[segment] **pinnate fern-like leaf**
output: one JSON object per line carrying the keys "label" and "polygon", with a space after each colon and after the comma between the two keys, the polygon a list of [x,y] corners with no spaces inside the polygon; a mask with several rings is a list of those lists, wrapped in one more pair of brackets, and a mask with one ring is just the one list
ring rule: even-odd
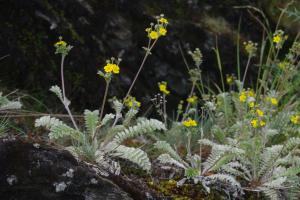
{"label": "pinnate fern-like leaf", "polygon": [[35,127],[44,127],[49,130],[50,130],[50,133],[48,135],[50,139],[57,139],[68,136],[74,139],[79,142],[83,142],[84,138],[84,135],[80,132],[63,123],[63,122],[56,118],[53,118],[49,116],[43,116],[35,121]]}
{"label": "pinnate fern-like leaf", "polygon": [[90,135],[91,135],[95,132],[97,125],[99,122],[99,111],[97,110],[94,111],[86,110],[84,112],[85,125],[87,130]]}
{"label": "pinnate fern-like leaf", "polygon": [[115,149],[114,151],[117,152],[113,155],[117,155],[116,156],[130,161],[136,164],[144,170],[149,171],[151,170],[151,163],[146,153],[142,150],[138,148],[131,147],[127,147],[123,145],[118,145]]}
{"label": "pinnate fern-like leaf", "polygon": [[136,125],[128,128],[124,130],[121,132],[117,133],[113,139],[113,141],[119,144],[123,142],[125,140],[132,137],[139,135],[144,134],[155,131],[160,130],[164,130],[166,129],[164,124],[158,120],[152,119],[148,120],[148,119],[140,122]]}
{"label": "pinnate fern-like leaf", "polygon": [[63,100],[62,92],[59,86],[55,85],[56,86],[52,86],[50,89],[50,91],[54,93],[62,102]]}
{"label": "pinnate fern-like leaf", "polygon": [[133,118],[135,117],[138,112],[138,110],[136,109],[130,108],[132,109],[128,109],[130,110],[126,113],[123,123],[124,126],[128,126]]}
{"label": "pinnate fern-like leaf", "polygon": [[174,159],[180,163],[181,163],[186,166],[189,166],[185,161],[181,159],[181,158],[176,151],[172,148],[170,144],[165,141],[157,141],[154,145],[154,147],[165,152],[166,153],[167,153]]}
{"label": "pinnate fern-like leaf", "polygon": [[170,156],[169,154],[165,153],[166,154],[162,154],[157,158],[158,160],[161,164],[165,164],[174,165],[183,169],[186,169],[186,167],[181,163]]}

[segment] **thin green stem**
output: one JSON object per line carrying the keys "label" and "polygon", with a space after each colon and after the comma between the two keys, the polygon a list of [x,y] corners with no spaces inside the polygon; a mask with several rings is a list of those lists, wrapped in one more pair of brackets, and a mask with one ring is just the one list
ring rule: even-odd
{"label": "thin green stem", "polygon": [[157,38],[156,41],[155,39],[151,46],[150,45],[150,41],[149,39],[148,47],[146,51],[145,55],[139,68],[137,73],[136,74],[130,87],[124,99],[125,100],[130,94],[141,71],[142,70],[145,63],[145,62],[150,54],[152,49],[158,40]]}
{"label": "thin green stem", "polygon": [[[186,118],[186,116],[188,112],[190,105],[189,101],[186,107],[185,111],[183,115],[182,121],[184,121]],[[193,95],[195,88],[196,83],[194,82],[193,81],[192,87],[190,92],[189,97]]]}
{"label": "thin green stem", "polygon": [[107,80],[106,83],[105,92],[103,97],[102,104],[100,110],[99,121],[101,122],[103,116],[104,110],[105,105],[108,94],[109,84],[110,86],[110,80]]}
{"label": "thin green stem", "polygon": [[239,82],[241,80],[240,67],[240,33],[241,21],[241,17],[239,20],[238,28],[237,43],[237,53],[236,51],[237,57],[237,74]]}
{"label": "thin green stem", "polygon": [[243,77],[242,84],[244,89],[244,87],[246,77],[249,67],[252,56],[251,53],[248,57],[248,58],[245,70]]}
{"label": "thin green stem", "polygon": [[257,92],[258,90],[260,77],[261,75],[263,65],[263,61],[266,44],[266,41],[264,37],[264,33],[262,37],[263,38],[262,41],[262,45],[260,49],[260,54],[259,69],[258,74],[256,82],[256,94],[258,94]]}
{"label": "thin green stem", "polygon": [[[92,139],[94,140],[96,136],[96,134],[99,128],[102,126],[101,123],[104,112],[105,104],[106,104],[106,100],[108,95],[108,91],[110,83],[110,80],[106,80],[106,85],[104,94],[103,99],[101,105],[99,117],[99,124],[96,128],[93,134]],[[117,119],[117,116],[116,117]]]}
{"label": "thin green stem", "polygon": [[223,92],[225,92],[225,87],[223,75],[222,70],[222,65],[220,56],[219,51],[217,45],[215,49],[214,47],[215,54],[216,52],[218,66],[220,74],[221,81],[222,87]]}

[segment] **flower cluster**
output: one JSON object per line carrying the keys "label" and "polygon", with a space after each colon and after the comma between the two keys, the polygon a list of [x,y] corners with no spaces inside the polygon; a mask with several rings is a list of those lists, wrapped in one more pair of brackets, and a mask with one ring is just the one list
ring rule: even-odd
{"label": "flower cluster", "polygon": [[162,13],[161,15],[157,17],[157,23],[155,24],[151,23],[149,27],[144,30],[147,32],[148,36],[151,40],[155,40],[159,38],[161,36],[165,36],[167,33],[167,29],[166,29],[168,22],[168,21],[164,16]]}
{"label": "flower cluster", "polygon": [[290,63],[286,61],[283,61],[278,63],[278,67],[282,70],[288,69],[290,64]]}
{"label": "flower cluster", "polygon": [[62,37],[59,37],[59,41],[54,44],[54,46],[56,49],[55,54],[60,54],[64,56],[66,56],[73,47],[72,46],[67,44],[66,42],[62,40]]}
{"label": "flower cluster", "polygon": [[237,78],[233,75],[235,74],[226,74],[226,82],[228,85],[232,85],[236,79]]}
{"label": "flower cluster", "polygon": [[257,49],[257,45],[259,44],[255,43],[251,42],[253,41],[247,41],[249,42],[244,42],[245,50],[247,52],[248,56],[252,57],[256,55]]}
{"label": "flower cluster", "polygon": [[124,100],[125,107],[126,106],[129,108],[136,109],[140,107],[141,105],[142,104],[138,101],[137,101],[135,97],[129,96]]}
{"label": "flower cluster", "polygon": [[195,105],[197,103],[198,99],[199,98],[195,95],[193,95],[187,98],[187,102],[193,105]]}
{"label": "flower cluster", "polygon": [[188,51],[188,54],[191,55],[192,58],[196,66],[198,67],[202,64],[203,60],[203,56],[202,53],[199,48],[195,48],[195,50],[193,51]]}
{"label": "flower cluster", "polygon": [[240,94],[239,97],[239,101],[243,103],[247,101],[248,103],[256,101],[255,100],[255,94],[253,90],[246,90],[248,91],[243,90]]}
{"label": "flower cluster", "polygon": [[104,66],[104,70],[106,73],[110,73],[119,74],[120,70],[119,66],[113,63],[108,63]]}
{"label": "flower cluster", "polygon": [[182,124],[186,127],[196,127],[197,126],[197,122],[194,120],[189,118],[189,119],[183,121]]}
{"label": "flower cluster", "polygon": [[273,97],[266,97],[265,99],[267,103],[268,101],[271,105],[276,106],[278,105],[278,101],[277,98]]}
{"label": "flower cluster", "polygon": [[290,117],[290,121],[294,124],[300,124],[300,116],[298,115],[294,115]]}
{"label": "flower cluster", "polygon": [[273,42],[274,42],[276,46],[275,46],[277,49],[281,49],[285,41],[287,40],[288,36],[283,33],[285,32],[281,30],[277,30],[273,35]]}
{"label": "flower cluster", "polygon": [[259,117],[263,117],[264,116],[264,112],[260,109],[258,108],[256,109],[256,113]]}
{"label": "flower cluster", "polygon": [[257,119],[252,119],[250,123],[252,124],[250,125],[254,128],[257,128],[265,126],[266,122],[265,124],[265,121]]}
{"label": "flower cluster", "polygon": [[262,127],[266,125],[266,123],[263,118],[265,114],[264,111],[259,108],[257,108],[253,110],[250,110],[255,113],[256,117],[252,119],[250,123],[253,128],[258,128]]}
{"label": "flower cluster", "polygon": [[167,82],[163,82],[165,81],[158,83],[159,90],[164,94],[167,95],[171,94],[170,93],[170,92],[167,88]]}
{"label": "flower cluster", "polygon": [[113,73],[114,74],[118,74],[120,73],[120,69],[119,65],[121,61],[121,58],[115,59],[113,56],[111,59],[106,61],[106,65],[103,68],[103,69],[105,73],[101,72],[103,71],[98,71],[98,74],[106,80],[107,80],[107,81],[111,79]]}

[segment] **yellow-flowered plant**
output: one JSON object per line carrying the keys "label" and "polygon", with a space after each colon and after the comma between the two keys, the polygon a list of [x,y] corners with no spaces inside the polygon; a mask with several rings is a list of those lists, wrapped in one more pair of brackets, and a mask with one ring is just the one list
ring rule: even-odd
{"label": "yellow-flowered plant", "polygon": [[[64,59],[68,54],[72,47],[60,37],[58,42],[54,44],[56,54],[61,54],[61,74],[62,86],[52,86],[50,90],[56,95],[63,104],[73,124],[72,127],[60,120],[56,118],[48,116],[44,116],[36,120],[35,127],[44,127],[50,130],[49,138],[54,140],[71,141],[67,144],[73,154],[87,162],[90,162],[107,172],[118,175],[120,171],[119,163],[111,159],[116,157],[128,160],[136,164],[143,169],[149,172],[151,169],[151,164],[147,155],[142,149],[133,147],[128,147],[123,144],[126,139],[148,132],[153,132],[166,129],[162,122],[155,119],[149,119],[143,118],[139,120],[135,120],[137,109],[142,105],[133,97],[129,95],[145,62],[156,42],[150,40],[147,46],[145,56],[141,64],[123,101],[120,101],[116,98],[112,98],[112,107],[115,113],[109,113],[105,114],[105,104],[107,100],[109,90],[109,86],[113,76],[120,73],[120,65],[121,59],[110,58],[101,69],[98,74],[105,79],[106,84],[102,102],[100,108],[94,111],[84,110],[84,125],[77,126],[78,121],[74,119],[69,106],[71,102],[66,96],[64,80]],[[151,27],[153,31],[158,34],[158,37],[165,36],[167,32],[166,27],[167,21],[160,16],[158,25]],[[122,111],[124,106],[130,107],[127,112]],[[152,33],[152,37],[156,37]]]}
{"label": "yellow-flowered plant", "polygon": [[270,103],[271,105],[276,106],[278,105],[278,101],[277,98],[273,97],[266,97],[266,101]]}
{"label": "yellow-flowered plant", "polygon": [[287,61],[283,61],[278,63],[278,67],[282,70],[289,69],[290,65],[291,64]]}
{"label": "yellow-flowered plant", "polygon": [[196,127],[197,126],[197,122],[194,120],[189,118],[189,119],[183,121],[182,124],[186,127]]}
{"label": "yellow-flowered plant", "polygon": [[250,101],[248,104],[248,105],[250,108],[254,108],[255,106],[255,101]]}
{"label": "yellow-flowered plant", "polygon": [[119,66],[116,64],[111,63],[107,63],[104,67],[104,71],[107,73],[110,73],[119,74],[120,70]]}
{"label": "yellow-flowered plant", "polygon": [[249,100],[249,102],[253,101],[255,96],[255,92],[252,90],[246,90],[248,91],[243,90],[239,95],[239,101],[243,103]]}
{"label": "yellow-flowered plant", "polygon": [[298,115],[294,115],[290,117],[290,121],[294,124],[299,124],[300,122],[300,116]]}
{"label": "yellow-flowered plant", "polygon": [[153,31],[151,30],[148,35],[149,38],[153,40],[154,40],[158,39],[159,35],[160,34],[156,31]]}
{"label": "yellow-flowered plant", "polygon": [[144,30],[147,32],[148,36],[151,40],[156,40],[160,37],[162,36],[166,36],[167,32],[166,26],[167,28],[168,20],[166,18],[165,19],[163,14],[158,17],[157,16],[157,20],[156,24],[151,23],[149,27]]}
{"label": "yellow-flowered plant", "polygon": [[164,82],[159,82],[158,85],[160,92],[161,92],[166,95],[169,95],[170,93],[170,92],[167,88],[167,82],[163,81]]}
{"label": "yellow-flowered plant", "polygon": [[[198,152],[197,148],[191,149],[187,147],[187,153],[191,161],[205,162],[205,166],[223,171],[228,169],[227,173],[234,174],[236,178],[245,180],[240,184],[254,192],[258,191],[269,197],[273,195],[272,200],[276,194],[279,198],[290,191],[283,191],[286,184],[292,188],[298,190],[299,179],[295,182],[287,176],[278,173],[282,170],[290,172],[290,167],[295,165],[295,174],[299,174],[299,166],[292,157],[299,152],[300,141],[299,136],[299,127],[291,124],[300,124],[300,116],[296,110],[299,105],[298,94],[292,93],[290,96],[286,95],[299,73],[300,43],[296,40],[285,56],[280,50],[287,37],[282,31],[278,30],[274,34],[270,31],[264,34],[263,42],[259,45],[251,41],[244,43],[244,50],[248,56],[246,60],[242,57],[238,57],[237,78],[232,75],[226,75],[226,83],[230,86],[224,87],[221,56],[222,52],[215,49],[217,64],[219,68],[222,86],[205,78],[203,83],[200,78],[194,79],[197,84],[192,86],[185,110],[182,103],[179,104],[177,113],[183,113],[182,118],[176,116],[176,122],[181,122],[182,127],[190,127],[197,126],[197,128],[180,130],[177,123],[173,123],[168,142],[176,150],[181,148],[179,139],[177,135],[186,135],[191,137],[183,144],[189,147],[194,147],[197,139],[208,137],[202,142],[209,147],[219,147],[226,143],[226,159],[220,161],[221,154],[209,157],[208,162],[201,158],[202,145],[200,148],[200,155],[193,153]],[[194,62],[202,63],[202,54],[197,55],[193,51],[188,51]],[[189,107],[194,101],[192,94],[199,92],[198,105]],[[201,172],[196,166],[185,171],[195,171],[197,174],[185,178],[197,177]],[[183,162],[176,156],[172,156],[175,151],[169,151],[173,162],[178,161]],[[197,77],[201,77],[202,69],[196,63]],[[248,68],[256,77],[246,78]],[[213,161],[219,161],[223,164],[213,166]],[[274,184],[280,185],[280,189],[274,188]],[[192,68],[186,63],[189,73]],[[233,150],[236,157],[231,160]],[[240,71],[242,62],[246,64]],[[165,146],[162,150],[167,150],[170,146]],[[188,168],[186,163],[183,163],[183,168]],[[259,55],[258,59],[254,59],[255,55]],[[298,114],[290,116],[290,112]],[[221,151],[211,151],[217,154]],[[182,132],[187,134],[176,134]],[[240,74],[241,70],[245,74]],[[188,134],[192,132],[197,134]]]}
{"label": "yellow-flowered plant", "polygon": [[250,123],[253,128],[257,128],[262,127],[266,125],[266,122],[262,120],[254,119],[252,119]]}
{"label": "yellow-flowered plant", "polygon": [[260,109],[258,109],[260,108],[256,109],[256,113],[259,117],[263,117],[264,116],[264,112]]}
{"label": "yellow-flowered plant", "polygon": [[164,15],[161,15],[160,19],[159,17],[159,22],[161,22],[163,24],[168,24],[168,20],[167,19],[162,16]]}
{"label": "yellow-flowered plant", "polygon": [[247,92],[246,91],[242,91],[240,95],[239,96],[239,101],[243,103],[246,102],[247,98]]}
{"label": "yellow-flowered plant", "polygon": [[138,108],[142,105],[141,104],[139,101],[137,101],[135,97],[130,96],[128,97],[124,100],[125,105],[129,108],[137,109]]}
{"label": "yellow-flowered plant", "polygon": [[64,57],[66,56],[73,47],[72,46],[67,44],[68,43],[64,41],[60,35],[59,40],[59,41],[54,44],[55,50],[55,54],[60,54]]}
{"label": "yellow-flowered plant", "polygon": [[196,95],[193,95],[187,98],[187,102],[193,105],[196,104],[197,104],[198,98]]}
{"label": "yellow-flowered plant", "polygon": [[226,74],[226,82],[229,86],[230,85],[234,84],[234,82],[236,79],[236,77],[232,74]]}
{"label": "yellow-flowered plant", "polygon": [[113,74],[118,74],[120,73],[120,69],[119,65],[122,60],[121,58],[117,58],[112,57],[110,60],[106,60],[106,64],[103,68],[104,73],[100,70],[99,69],[98,74],[106,80],[107,85],[109,85],[109,83],[111,80]]}
{"label": "yellow-flowered plant", "polygon": [[284,43],[288,38],[288,36],[283,33],[285,32],[281,30],[277,30],[273,35],[273,42],[274,42],[276,46],[274,46],[278,49],[281,49]]}
{"label": "yellow-flowered plant", "polygon": [[244,42],[244,44],[245,50],[250,57],[255,56],[257,51],[257,46],[258,44],[251,41],[247,41],[249,42]]}

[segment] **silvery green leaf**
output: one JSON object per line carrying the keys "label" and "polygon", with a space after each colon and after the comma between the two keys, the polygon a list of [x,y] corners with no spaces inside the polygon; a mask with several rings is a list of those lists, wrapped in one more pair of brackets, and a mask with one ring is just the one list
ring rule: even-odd
{"label": "silvery green leaf", "polygon": [[55,93],[58,98],[62,101],[63,101],[63,99],[62,92],[59,86],[55,85],[56,86],[52,86],[50,89],[50,91],[54,93],[54,95]]}

